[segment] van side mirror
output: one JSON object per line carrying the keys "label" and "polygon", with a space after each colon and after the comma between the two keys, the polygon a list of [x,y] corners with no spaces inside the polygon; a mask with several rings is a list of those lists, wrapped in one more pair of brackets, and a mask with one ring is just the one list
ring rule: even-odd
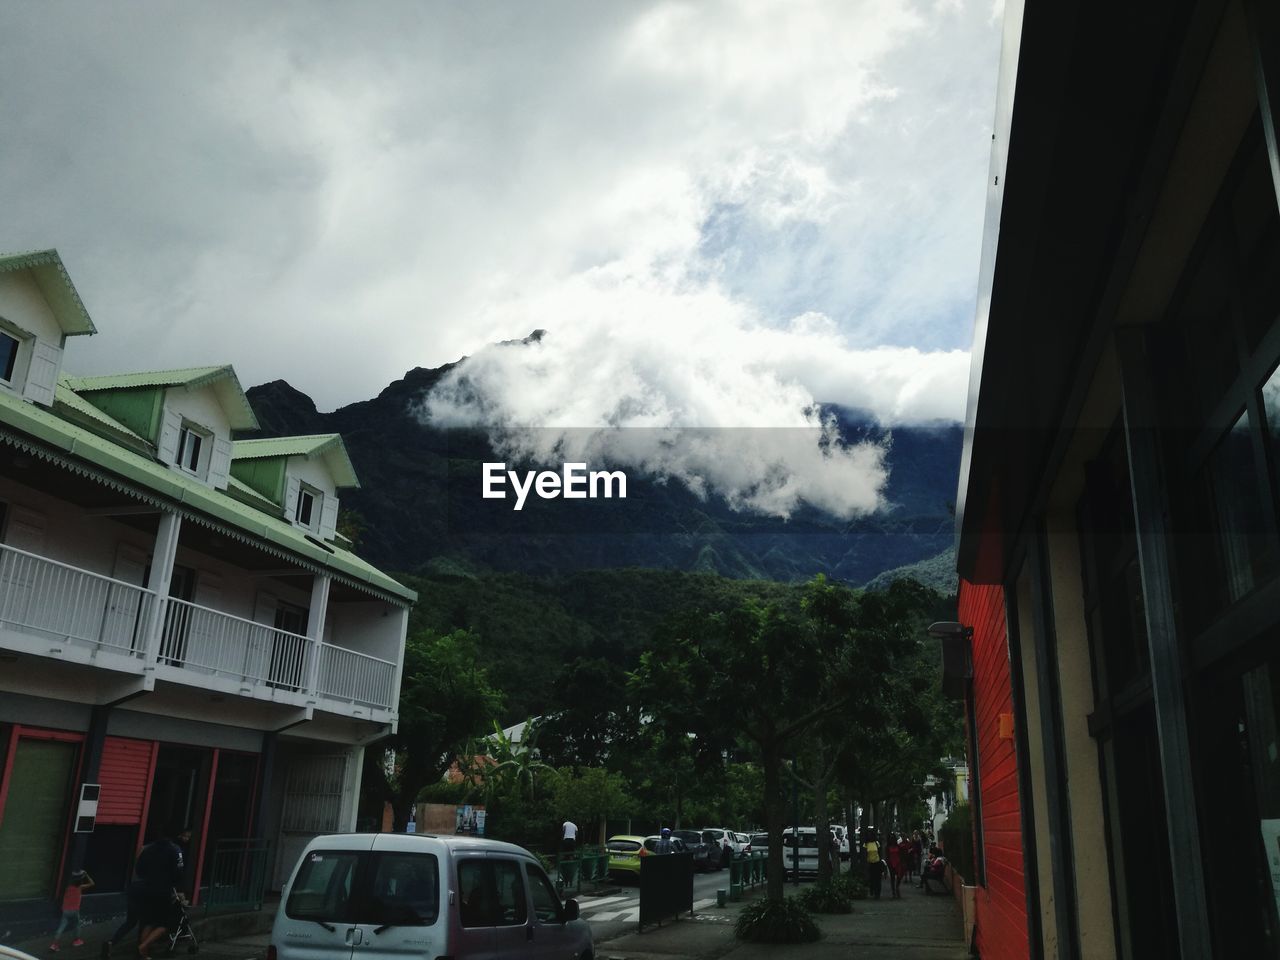
{"label": "van side mirror", "polygon": [[569,899],[564,903],[562,911],[563,921],[567,923],[579,919],[580,915],[579,903],[573,899]]}

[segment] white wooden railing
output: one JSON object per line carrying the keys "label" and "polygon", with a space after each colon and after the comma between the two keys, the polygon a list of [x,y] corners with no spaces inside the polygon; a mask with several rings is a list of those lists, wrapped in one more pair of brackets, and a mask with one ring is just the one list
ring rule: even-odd
{"label": "white wooden railing", "polygon": [[52,636],[82,647],[107,650],[140,658],[145,656],[145,636],[155,597],[150,590],[5,545],[0,544],[0,623]]}
{"label": "white wooden railing", "polygon": [[395,663],[323,642],[321,646],[318,693],[334,699],[386,709],[391,709],[396,669]]}
{"label": "white wooden railing", "polygon": [[154,634],[154,616],[162,616],[158,649],[152,652],[158,665],[177,669],[166,671],[168,679],[180,681],[189,673],[192,684],[209,675],[301,693],[311,693],[313,656],[320,651],[315,693],[335,701],[389,710],[393,706],[396,663],[327,643],[318,644],[304,636],[171,597],[159,605],[153,591],[0,543],[0,625],[39,634],[86,649],[108,651],[137,659],[140,672],[148,656],[147,637]]}
{"label": "white wooden railing", "polygon": [[167,602],[158,655],[159,663],[295,691],[305,689],[311,642],[307,637],[171,597]]}

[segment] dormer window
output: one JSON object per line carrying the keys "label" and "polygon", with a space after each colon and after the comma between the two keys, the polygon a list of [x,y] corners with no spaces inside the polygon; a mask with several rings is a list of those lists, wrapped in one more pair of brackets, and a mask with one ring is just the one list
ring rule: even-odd
{"label": "dormer window", "polygon": [[16,366],[21,341],[7,333],[0,331],[0,380],[7,384],[12,384]]}
{"label": "dormer window", "polygon": [[211,434],[185,422],[180,427],[176,464],[183,471],[196,476],[202,476],[208,467],[208,450],[211,444]]}
{"label": "dormer window", "polygon": [[314,531],[318,523],[320,511],[320,502],[323,496],[321,492],[305,485],[300,485],[295,510],[295,523],[310,530]]}

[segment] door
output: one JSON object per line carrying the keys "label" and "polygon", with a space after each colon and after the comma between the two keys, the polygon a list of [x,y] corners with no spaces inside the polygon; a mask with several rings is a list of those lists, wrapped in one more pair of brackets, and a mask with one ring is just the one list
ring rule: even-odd
{"label": "door", "polygon": [[360,895],[357,905],[358,934],[355,938],[353,960],[386,960],[390,958],[432,958],[446,954],[446,925],[441,921],[442,905],[439,858],[432,853],[401,850],[374,850],[359,882]]}
{"label": "door", "polygon": [[455,861],[457,865],[456,909],[457,922],[455,942],[450,945],[452,955],[483,960],[494,957],[493,947],[494,899],[489,866],[483,854],[459,855]]}
{"label": "door", "polygon": [[282,893],[282,907],[277,916],[272,939],[282,954],[293,960],[351,960],[354,950],[365,933],[355,922],[357,881],[362,858],[368,855],[359,849],[309,849],[303,856],[294,877]]}
{"label": "door", "polygon": [[0,837],[0,901],[53,897],[56,892],[68,823],[69,807],[79,744],[62,740],[34,738],[19,736],[14,747],[14,754],[5,784]]}
{"label": "door", "polygon": [[[161,642],[160,658],[162,662],[180,667],[186,662],[188,643],[191,625],[191,608],[184,603],[169,603],[165,622],[165,627]],[[190,603],[194,594],[196,574],[193,569],[175,565],[170,581],[169,598]]]}
{"label": "door", "polygon": [[532,914],[532,940],[522,952],[525,957],[564,960],[578,955],[582,947],[582,931],[564,921],[562,905],[553,885],[540,867],[526,860],[524,864]]}
{"label": "door", "polygon": [[291,690],[302,689],[306,646],[298,637],[306,634],[308,614],[306,609],[282,601],[275,604],[274,627],[277,632],[271,635],[271,654],[268,680],[271,685]]}
{"label": "door", "polygon": [[[139,653],[142,642],[141,632],[141,593],[119,584],[109,584],[100,639],[101,643],[122,652]],[[112,574],[114,580],[140,587],[144,585],[147,566],[147,556],[143,551],[129,544],[121,543],[118,548]]]}
{"label": "door", "polygon": [[492,937],[492,950],[497,957],[518,957],[526,955],[534,932],[529,916],[528,899],[521,862],[500,856],[489,855],[496,908]]}

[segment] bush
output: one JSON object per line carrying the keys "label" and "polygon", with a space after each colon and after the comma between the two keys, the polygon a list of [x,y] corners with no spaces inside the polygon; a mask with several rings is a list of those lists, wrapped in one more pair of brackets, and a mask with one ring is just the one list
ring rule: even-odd
{"label": "bush", "polygon": [[833,878],[830,882],[831,887],[839,892],[850,900],[862,900],[867,898],[869,891],[866,879],[860,872],[855,870],[843,873]]}
{"label": "bush", "polygon": [[736,935],[739,939],[759,943],[800,943],[817,941],[822,934],[808,911],[795,897],[787,897],[779,902],[763,899],[755,901],[743,910],[736,923]]}
{"label": "bush", "polygon": [[812,913],[825,914],[846,914],[852,912],[851,897],[845,892],[845,888],[832,882],[816,884],[802,892],[797,898],[801,905]]}
{"label": "bush", "polygon": [[976,884],[977,880],[974,865],[973,835],[970,806],[965,802],[955,806],[938,832],[944,854],[953,870],[962,877],[967,884]]}

